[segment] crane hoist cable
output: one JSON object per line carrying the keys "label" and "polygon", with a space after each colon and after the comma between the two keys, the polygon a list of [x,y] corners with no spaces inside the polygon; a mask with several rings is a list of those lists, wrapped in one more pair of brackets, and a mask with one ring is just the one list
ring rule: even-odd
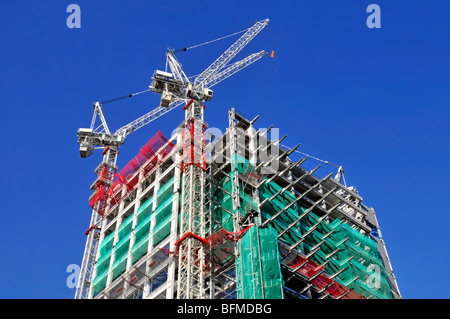
{"label": "crane hoist cable", "polygon": [[144,93],[148,92],[151,90],[149,89],[146,90],[130,94],[115,98],[108,100],[107,100],[100,102],[102,105],[110,103],[124,99],[133,97],[134,96]]}
{"label": "crane hoist cable", "polygon": [[[328,165],[334,166],[338,168],[336,176],[335,175],[334,179],[339,181],[340,183],[342,178],[343,181],[345,187],[347,187],[347,184],[345,179],[343,167],[332,162],[328,161],[322,160],[318,158],[302,152],[295,149],[294,151],[297,153],[301,154],[308,157],[320,162],[322,162]],[[281,144],[280,145],[286,148],[290,149],[289,147]]]}
{"label": "crane hoist cable", "polygon": [[[302,152],[297,150],[294,150],[295,152],[303,155],[320,162],[337,167],[341,167],[340,166],[332,162],[324,160],[318,158]],[[282,146],[289,149],[291,148],[285,145],[279,144]]]}
{"label": "crane hoist cable", "polygon": [[186,47],[182,49],[175,50],[174,53],[184,52],[191,49],[205,45],[221,40],[247,31],[251,28],[247,28],[247,29],[236,32],[219,38],[209,41],[199,44],[188,47]]}

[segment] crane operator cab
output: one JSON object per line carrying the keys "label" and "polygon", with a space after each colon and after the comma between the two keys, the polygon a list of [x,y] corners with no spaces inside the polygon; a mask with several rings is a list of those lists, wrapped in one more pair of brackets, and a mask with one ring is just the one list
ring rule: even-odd
{"label": "crane operator cab", "polygon": [[213,95],[213,91],[211,89],[205,88],[203,90],[203,97],[202,95],[203,100],[208,101],[210,101],[211,100]]}
{"label": "crane operator cab", "polygon": [[212,100],[213,92],[210,88],[203,88],[202,92],[197,92],[193,87],[192,83],[186,82],[179,79],[176,79],[172,73],[167,72],[159,70],[156,70],[152,77],[152,82],[150,86],[149,85],[150,90],[156,93],[161,94],[160,107],[168,108],[171,103],[174,102],[174,98],[189,99],[193,98],[199,100],[208,101]]}
{"label": "crane operator cab", "polygon": [[187,85],[186,93],[186,97],[189,99],[193,98],[194,99],[206,101],[210,101],[212,99],[213,95],[213,90],[212,90],[208,88],[203,88],[203,90],[199,93],[198,91],[194,90],[192,82]]}
{"label": "crane operator cab", "polygon": [[182,92],[185,86],[183,82],[174,78],[173,74],[171,73],[159,70],[156,70],[152,77],[152,82],[150,86],[149,85],[150,90],[161,95],[160,107],[167,108],[170,104],[174,95],[179,96]]}

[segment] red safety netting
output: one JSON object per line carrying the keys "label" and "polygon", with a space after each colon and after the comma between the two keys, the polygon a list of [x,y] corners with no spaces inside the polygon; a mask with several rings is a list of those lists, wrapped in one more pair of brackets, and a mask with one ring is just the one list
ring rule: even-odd
{"label": "red safety netting", "polygon": [[[133,188],[137,181],[133,181],[132,176],[143,167],[145,173],[150,172],[156,165],[159,157],[154,155],[156,154],[161,155],[162,158],[165,158],[171,151],[175,144],[168,143],[168,141],[159,130],[140,150],[140,152],[126,165],[116,174],[118,179],[111,189],[110,195],[112,196],[113,188],[117,188],[117,185],[121,185],[125,184],[129,188]],[[149,159],[153,159],[149,162],[148,161]],[[164,145],[165,147],[161,149]]]}
{"label": "red safety netting", "polygon": [[198,121],[193,118],[186,122],[185,126],[182,132],[182,142],[181,173],[188,165],[195,165],[199,167],[204,170],[206,170],[206,129],[205,125]]}
{"label": "red safety netting", "polygon": [[[284,264],[310,278],[314,278],[310,281],[317,289],[322,290],[335,298],[350,299],[363,299],[364,297],[353,290],[337,282],[322,272],[324,267],[308,259],[300,253],[291,252],[283,259],[285,260]],[[223,229],[209,236],[205,239],[208,243],[205,248],[210,249],[208,256],[214,260],[214,264],[219,267],[234,257],[235,242],[241,238],[252,225],[238,232],[230,232]],[[281,247],[280,247],[283,252],[285,250]]]}
{"label": "red safety netting", "polygon": [[126,165],[117,173],[117,180],[108,191],[110,198],[111,205],[115,205],[121,200],[123,196],[122,192],[117,192],[122,186],[126,187],[128,194],[136,187],[139,180],[139,174],[134,174],[139,171],[142,170],[145,176],[149,175],[157,166],[159,162],[164,160],[171,152],[175,146],[175,145],[167,140],[159,130],[140,150],[140,152]]}
{"label": "red safety netting", "polygon": [[126,193],[131,192],[137,185],[139,181],[139,174],[134,174],[139,171],[143,171],[144,177],[148,175],[157,167],[158,163],[166,159],[172,151],[175,145],[162,135],[162,134],[159,130],[140,150],[140,152],[126,165],[116,174],[115,182],[109,187],[103,187],[97,188],[96,193],[88,203],[95,209],[101,207],[103,211],[107,203],[108,200],[111,208],[112,207],[119,203],[123,197],[122,191],[119,191],[124,185],[127,189]]}
{"label": "red safety netting", "polygon": [[104,161],[98,170],[98,177],[95,183],[95,190],[93,195],[89,201],[90,206],[96,211],[103,217],[105,213],[105,208],[106,210],[108,195],[107,197],[107,192],[110,186],[113,182],[115,178],[116,168],[112,166],[105,162]]}
{"label": "red safety netting", "polygon": [[96,188],[96,192],[95,195],[91,198],[89,202],[90,206],[98,212],[102,210],[102,209],[106,203],[107,197],[107,193],[105,190],[105,186],[100,186]]}
{"label": "red safety netting", "polygon": [[209,251],[209,258],[214,261],[215,265],[220,266],[225,263],[229,260],[234,256],[235,242],[241,238],[249,228],[253,226],[252,224],[246,228],[240,231],[236,232],[230,232],[222,228],[222,229],[211,235],[206,238],[207,243],[206,247]]}
{"label": "red safety netting", "polygon": [[284,258],[284,264],[304,275],[309,278],[312,278],[311,283],[320,290],[324,289],[324,291],[335,298],[350,299],[364,299],[364,296],[330,278],[330,277],[321,271],[325,268],[324,267],[308,259],[302,254],[291,251]]}
{"label": "red safety netting", "polygon": [[[204,268],[209,271],[213,261],[214,269],[218,269],[232,259],[234,259],[235,242],[241,238],[252,225],[251,225],[246,228],[237,232],[230,232],[222,228],[204,239],[191,233],[188,233],[181,237],[175,244],[176,247],[187,238],[194,238],[202,244],[193,249],[196,257],[200,247],[204,247],[205,257]],[[180,257],[178,248],[174,252],[176,256]],[[195,263],[198,264],[199,260]]]}

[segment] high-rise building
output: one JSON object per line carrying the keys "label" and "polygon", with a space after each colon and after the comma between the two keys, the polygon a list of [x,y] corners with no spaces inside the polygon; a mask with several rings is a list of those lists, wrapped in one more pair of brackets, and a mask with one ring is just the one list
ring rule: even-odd
{"label": "high-rise building", "polygon": [[342,177],[342,170],[333,171],[324,176],[318,173],[323,168],[320,162],[294,148],[283,146],[275,128],[255,129],[256,117],[250,120],[232,108],[228,113],[229,125],[223,134],[214,133],[203,120],[203,110],[196,105],[185,111],[194,113],[181,123],[175,135],[168,140],[159,132],[150,139],[130,162],[120,170],[106,160],[99,165],[91,205],[96,208],[91,221],[83,264],[85,268],[77,292],[78,298],[156,298],[207,298],[211,299],[252,298],[401,298],[399,290],[374,209],[364,204],[361,196],[355,187],[348,187]]}

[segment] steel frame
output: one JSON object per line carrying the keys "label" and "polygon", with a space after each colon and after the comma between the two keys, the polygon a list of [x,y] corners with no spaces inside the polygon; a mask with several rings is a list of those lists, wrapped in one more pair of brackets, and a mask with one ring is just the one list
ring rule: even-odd
{"label": "steel frame", "polygon": [[[205,163],[206,146],[204,132],[207,124],[203,122],[203,106],[199,103],[193,103],[186,110],[186,118],[180,126],[177,136],[179,148],[174,151],[174,156],[168,158],[160,164],[159,172],[155,172],[150,176],[140,178],[139,185],[132,198],[118,207],[108,207],[106,216],[103,220],[101,230],[93,228],[89,235],[83,260],[85,286],[80,286],[77,296],[86,296],[90,288],[89,283],[92,279],[95,262],[95,252],[98,248],[98,237],[103,238],[106,230],[119,226],[123,215],[131,210],[136,212],[141,203],[151,190],[154,194],[162,181],[175,176],[173,191],[175,195],[173,201],[170,235],[155,247],[150,244],[148,253],[133,265],[128,263],[126,272],[108,284],[104,291],[94,298],[128,298],[133,296],[147,298],[161,297],[172,298],[235,298],[236,284],[234,261],[218,268],[211,264],[204,240],[214,230],[214,221],[212,217],[213,198],[211,191],[217,187],[217,182],[224,176],[232,171],[231,160],[233,154],[239,149],[245,157],[251,158],[257,167],[261,167],[258,152],[263,149],[257,145],[258,138],[267,139],[267,131],[256,131],[248,120],[232,109],[233,116],[226,134],[215,139],[212,143],[224,146],[210,148],[217,153],[211,155],[212,163]],[[288,190],[297,197],[294,203],[300,203],[318,215],[320,219],[315,227],[327,219],[339,218],[366,234],[372,229],[366,224],[366,219],[379,228],[373,209],[368,209],[362,202],[361,196],[354,190],[343,185],[329,174],[321,178],[315,176],[321,165],[306,170],[303,165],[307,160],[314,161],[306,156],[295,161],[291,159],[294,150],[282,147],[275,141],[270,141],[263,147],[279,147],[281,152],[269,158],[268,162],[277,160],[280,164],[278,172],[267,176],[270,181],[274,181],[283,188],[279,193]],[[333,298],[323,290],[317,290],[311,283],[311,278],[302,277],[297,271],[302,265],[293,270],[282,264],[283,274],[288,285],[285,289],[286,296],[293,298]],[[165,246],[169,249],[168,258],[161,266],[167,267],[167,281],[152,293],[148,290],[154,274],[144,270],[140,281],[130,282],[129,274],[136,269],[146,269],[157,251]],[[264,205],[265,201],[260,202],[258,193],[263,181],[255,182],[237,174],[231,194],[235,205],[234,213],[236,218],[235,229],[240,229],[236,212],[239,207],[239,187],[248,188],[259,208]],[[379,243],[379,250],[388,272],[394,275],[382,237]],[[283,249],[282,262],[284,262],[302,241]],[[262,223],[260,214],[254,221],[264,227],[270,225],[282,211]],[[396,281],[393,275],[391,289],[396,298],[401,298]],[[93,214],[91,224],[99,225],[100,219],[98,215]],[[123,287],[123,292],[119,295],[112,290],[117,287]],[[224,159],[224,163],[216,163],[213,159],[220,156]],[[307,257],[313,256],[320,247],[315,247]],[[244,139],[236,138],[237,133],[246,135]],[[302,217],[298,220],[287,227],[293,227]],[[292,286],[293,281],[302,285]],[[180,213],[180,225],[176,224]],[[154,209],[158,206],[155,201]]]}

